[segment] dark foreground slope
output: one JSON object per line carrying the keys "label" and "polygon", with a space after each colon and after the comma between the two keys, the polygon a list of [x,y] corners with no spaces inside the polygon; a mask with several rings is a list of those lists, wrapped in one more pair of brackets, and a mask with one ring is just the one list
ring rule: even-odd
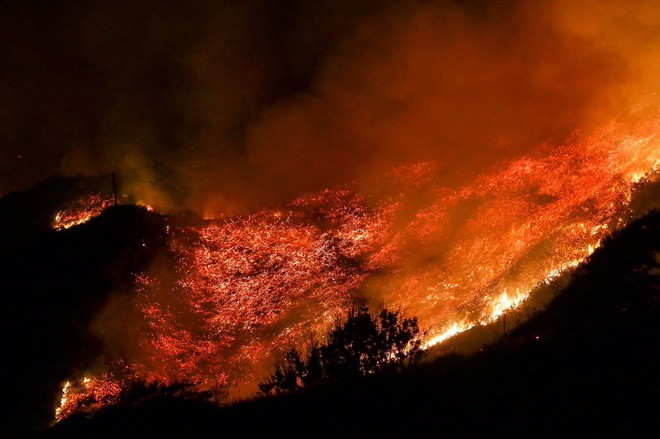
{"label": "dark foreground slope", "polygon": [[58,205],[95,189],[96,182],[89,179],[72,179],[56,179],[29,191],[11,194],[0,200],[0,256],[2,260],[0,271],[0,289],[2,296],[2,362],[3,380],[0,436],[24,435],[33,430],[46,428],[52,420],[57,396],[63,380],[87,366],[100,350],[99,341],[89,331],[90,322],[111,295],[129,291],[133,279],[132,274],[143,270],[166,245],[164,218],[135,206],[121,206],[109,208],[100,216],[80,226],[57,232],[49,228]]}
{"label": "dark foreground slope", "polygon": [[490,435],[497,433],[542,435],[607,433],[624,436],[656,431],[660,406],[658,399],[659,382],[660,312],[659,290],[660,212],[653,212],[612,237],[577,271],[568,287],[541,312],[494,344],[471,356],[445,356],[395,376],[374,377],[350,387],[319,388],[278,398],[258,399],[220,409],[198,400],[165,396],[146,397],[105,409],[91,417],[81,416],[71,417],[45,432],[45,437],[108,437],[143,434],[194,436],[225,436],[229,435],[310,437],[315,436],[385,437],[414,434]]}

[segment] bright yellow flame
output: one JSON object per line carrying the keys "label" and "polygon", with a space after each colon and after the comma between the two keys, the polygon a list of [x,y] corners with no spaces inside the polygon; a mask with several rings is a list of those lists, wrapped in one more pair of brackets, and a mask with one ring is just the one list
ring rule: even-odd
{"label": "bright yellow flame", "polygon": [[468,330],[475,325],[463,321],[460,322],[455,322],[450,325],[443,330],[438,334],[430,337],[423,345],[423,349],[427,349],[461,333]]}
{"label": "bright yellow flame", "polygon": [[62,412],[63,408],[67,405],[69,393],[71,386],[71,381],[66,381],[61,391],[60,405],[56,408],[55,413],[55,422],[62,420]]}
{"label": "bright yellow flame", "polygon": [[495,321],[501,316],[509,310],[517,308],[523,301],[527,299],[529,295],[529,290],[521,293],[517,287],[515,294],[509,295],[506,290],[505,290],[491,302],[490,307],[491,311],[481,323],[483,325]]}
{"label": "bright yellow flame", "polygon": [[152,212],[155,210],[153,206],[146,202],[142,200],[141,200],[136,203],[137,206],[144,207],[147,211]]}

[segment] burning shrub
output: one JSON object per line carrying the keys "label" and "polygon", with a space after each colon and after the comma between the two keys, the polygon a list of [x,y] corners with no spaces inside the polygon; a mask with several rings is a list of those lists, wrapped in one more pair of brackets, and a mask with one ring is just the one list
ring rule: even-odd
{"label": "burning shrub", "polygon": [[344,324],[337,324],[329,334],[325,344],[312,343],[306,355],[302,356],[296,348],[289,350],[281,361],[276,362],[274,372],[263,382],[259,384],[260,391],[265,394],[277,394],[328,382],[349,382],[362,377],[388,371],[396,371],[420,359],[422,354],[422,339],[425,334],[420,332],[416,318],[402,318],[400,312],[383,309],[377,314],[371,314],[366,306],[352,307]]}

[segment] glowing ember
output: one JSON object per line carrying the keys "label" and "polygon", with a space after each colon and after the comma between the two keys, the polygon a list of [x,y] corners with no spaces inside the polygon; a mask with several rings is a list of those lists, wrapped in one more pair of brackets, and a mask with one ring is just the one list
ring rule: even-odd
{"label": "glowing ember", "polygon": [[[139,278],[132,308],[121,320],[125,326],[116,329],[125,340],[136,340],[140,354],[115,360],[130,362],[135,377],[151,380],[188,380],[208,389],[227,384],[233,397],[252,393],[276,352],[307,340],[310,334],[324,334],[335,319],[341,317],[356,291],[375,304],[382,302],[418,317],[422,326],[430,329],[427,348],[478,324],[488,324],[525,300],[536,286],[581,263],[599,244],[601,240],[623,225],[634,184],[643,180],[660,167],[659,117],[630,130],[612,124],[594,137],[529,157],[519,158],[465,186],[452,190],[434,185],[431,165],[423,164],[398,169],[392,174],[401,189],[380,205],[372,208],[360,197],[343,189],[304,196],[285,207],[221,221],[207,221],[203,226],[168,227],[172,257]],[[95,394],[96,387],[121,382],[123,376],[107,376],[88,385],[65,385],[58,419],[77,409],[111,400],[113,392]],[[432,201],[420,208],[413,202],[422,189]],[[92,405],[83,402],[93,394]]]}
{"label": "glowing ember", "polygon": [[52,226],[53,229],[58,230],[67,229],[74,226],[82,224],[101,214],[101,212],[113,204],[113,199],[94,194],[82,198],[56,213]]}
{"label": "glowing ember", "polygon": [[468,330],[475,325],[470,323],[464,322],[455,322],[445,329],[440,331],[437,335],[433,336],[426,341],[423,347],[425,350],[448,339],[460,333]]}
{"label": "glowing ember", "polygon": [[56,409],[55,416],[56,421],[63,419],[79,410],[94,410],[106,405],[116,403],[122,388],[119,382],[111,380],[106,374],[100,378],[93,378],[85,377],[75,382],[70,381],[66,381],[62,389],[62,393],[59,407]]}
{"label": "glowing ember", "polygon": [[70,390],[71,386],[71,381],[66,381],[62,389],[60,401],[59,405],[56,409],[55,414],[55,419],[58,421],[64,418],[67,410],[68,403]]}

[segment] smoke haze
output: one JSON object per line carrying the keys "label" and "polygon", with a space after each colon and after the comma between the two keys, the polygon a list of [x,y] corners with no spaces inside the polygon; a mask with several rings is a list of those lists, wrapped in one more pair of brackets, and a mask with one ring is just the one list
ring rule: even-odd
{"label": "smoke haze", "polygon": [[352,181],[378,193],[380,176],[399,164],[429,160],[437,165],[435,176],[444,185],[462,184],[504,159],[531,154],[542,144],[558,144],[578,130],[586,134],[615,118],[641,118],[643,109],[655,108],[660,55],[660,8],[652,2],[548,1],[532,2],[428,1],[327,1],[163,2],[157,7],[146,1],[86,2],[71,0],[56,3],[32,1],[6,2],[2,15],[0,109],[0,193],[25,187],[53,174],[97,173],[117,170],[123,190],[164,209],[190,209],[210,215],[231,214],[292,199],[302,193]]}
{"label": "smoke haze", "polygon": [[[277,205],[257,213],[188,227],[184,216],[173,215],[167,228],[169,253],[137,277],[134,294],[113,294],[91,323],[91,332],[104,342],[102,362],[132,361],[138,373],[176,379],[236,379],[253,388],[273,353],[298,343],[309,332],[322,334],[357,295],[374,307],[381,303],[401,307],[433,330],[433,343],[478,323],[492,321],[525,298],[533,288],[581,262],[622,222],[635,183],[659,166],[657,96],[660,67],[660,7],[649,2],[485,1],[252,0],[207,2],[83,1],[40,2],[6,1],[0,14],[0,194],[32,185],[47,176],[117,172],[121,191],[162,211],[191,210],[212,218]],[[346,183],[358,191],[318,191]],[[652,194],[639,200],[640,207],[658,204]]]}

